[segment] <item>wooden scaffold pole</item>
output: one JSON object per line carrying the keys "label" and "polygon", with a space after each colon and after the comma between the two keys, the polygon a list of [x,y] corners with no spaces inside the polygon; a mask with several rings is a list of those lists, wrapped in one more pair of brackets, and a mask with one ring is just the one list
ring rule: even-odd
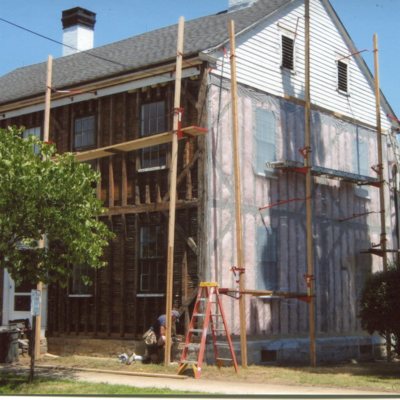
{"label": "wooden scaffold pole", "polygon": [[[388,264],[387,255],[387,245],[386,224],[385,201],[385,188],[384,173],[383,156],[382,137],[381,114],[380,86],[379,69],[379,62],[378,39],[376,32],[373,37],[374,57],[374,78],[375,88],[376,110],[376,120],[378,163],[377,169],[379,182],[380,216],[381,227],[380,242],[383,260],[383,270],[387,271]],[[386,333],[386,344],[387,360],[391,360],[391,338],[390,333]]]}
{"label": "wooden scaffold pole", "polygon": [[[233,145],[235,190],[235,204],[236,226],[236,250],[237,266],[239,269],[239,291],[242,292],[245,290],[244,260],[243,251],[242,226],[241,203],[241,191],[240,168],[239,145],[239,132],[237,88],[236,63],[235,25],[232,19],[229,26],[230,40],[231,87],[232,107]],[[247,367],[247,342],[246,319],[246,309],[245,296],[241,295],[239,299],[240,332],[241,346],[241,361],[242,367]]]}
{"label": "wooden scaffold pole", "polygon": [[173,129],[172,147],[171,156],[170,183],[170,193],[169,216],[168,236],[167,265],[166,307],[166,337],[164,362],[165,366],[169,366],[171,359],[171,331],[173,299],[173,275],[174,253],[175,219],[177,172],[178,144],[178,131],[182,115],[180,107],[181,89],[182,65],[184,33],[184,18],[180,17],[178,26],[177,47],[176,69],[175,86],[174,106]]}
{"label": "wooden scaffold pole", "polygon": [[[43,141],[48,143],[49,139],[50,120],[51,98],[52,74],[53,57],[49,54],[47,64],[47,73],[46,82],[45,101],[44,120]],[[35,351],[34,358],[36,359],[40,358],[40,351],[41,329],[41,309],[39,315],[35,319]],[[45,238],[44,234],[42,238],[39,242],[39,247],[44,249],[45,245]],[[39,282],[37,285],[37,289],[42,295],[43,289],[43,283]]]}
{"label": "wooden scaffold pole", "polygon": [[309,297],[309,327],[310,349],[310,365],[316,367],[316,348],[315,307],[315,299],[314,295],[315,291],[314,262],[313,244],[312,195],[312,173],[311,169],[312,165],[311,152],[311,109],[310,86],[310,0],[305,0],[305,152],[304,165],[306,169],[306,233],[307,265],[307,273],[306,277],[307,287],[307,293]]}

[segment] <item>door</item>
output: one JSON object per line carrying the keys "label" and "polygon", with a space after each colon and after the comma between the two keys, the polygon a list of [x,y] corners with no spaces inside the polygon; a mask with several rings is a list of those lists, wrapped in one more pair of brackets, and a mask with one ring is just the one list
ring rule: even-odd
{"label": "door", "polygon": [[[17,319],[24,319],[29,318],[31,321],[30,306],[31,290],[36,289],[36,285],[24,282],[16,285],[14,281],[6,271],[4,271],[3,304],[3,316],[2,325],[8,325],[10,321]],[[42,295],[42,331],[46,324],[46,309],[47,291],[44,287]]]}

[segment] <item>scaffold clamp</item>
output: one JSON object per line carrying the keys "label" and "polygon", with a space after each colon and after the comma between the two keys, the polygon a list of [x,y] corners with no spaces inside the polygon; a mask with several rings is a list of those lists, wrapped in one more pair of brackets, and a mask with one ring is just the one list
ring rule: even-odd
{"label": "scaffold clamp", "polygon": [[182,119],[184,111],[184,109],[182,108],[175,108],[174,110],[174,114],[178,116],[178,122],[177,133],[178,139],[181,139],[183,137],[182,126]]}
{"label": "scaffold clamp", "polygon": [[232,266],[231,271],[233,272],[235,279],[236,283],[239,283],[240,279],[240,275],[244,273],[245,272],[245,268],[242,267]]}
{"label": "scaffold clamp", "polygon": [[302,158],[306,158],[308,156],[306,155],[312,152],[312,151],[310,146],[306,146],[304,147],[299,149],[299,153],[304,157]]}

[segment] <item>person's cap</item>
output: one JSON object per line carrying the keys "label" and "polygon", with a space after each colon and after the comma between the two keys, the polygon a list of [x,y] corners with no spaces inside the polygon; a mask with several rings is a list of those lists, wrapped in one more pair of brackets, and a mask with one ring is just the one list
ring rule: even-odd
{"label": "person's cap", "polygon": [[176,310],[172,310],[171,315],[175,317],[177,321],[179,319],[180,315],[180,313]]}

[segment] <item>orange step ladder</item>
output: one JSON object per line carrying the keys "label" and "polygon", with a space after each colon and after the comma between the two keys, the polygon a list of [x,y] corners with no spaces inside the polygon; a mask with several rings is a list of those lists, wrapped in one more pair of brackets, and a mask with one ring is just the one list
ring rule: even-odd
{"label": "orange step ladder", "polygon": [[202,369],[202,365],[206,348],[206,341],[209,327],[211,331],[213,347],[216,363],[219,368],[227,362],[232,364],[236,372],[238,372],[238,366],[231,338],[228,329],[220,297],[217,283],[213,282],[201,282],[199,286],[198,292],[192,316],[186,338],[178,370],[178,374],[183,374],[187,368],[192,368],[195,378],[200,378]]}

